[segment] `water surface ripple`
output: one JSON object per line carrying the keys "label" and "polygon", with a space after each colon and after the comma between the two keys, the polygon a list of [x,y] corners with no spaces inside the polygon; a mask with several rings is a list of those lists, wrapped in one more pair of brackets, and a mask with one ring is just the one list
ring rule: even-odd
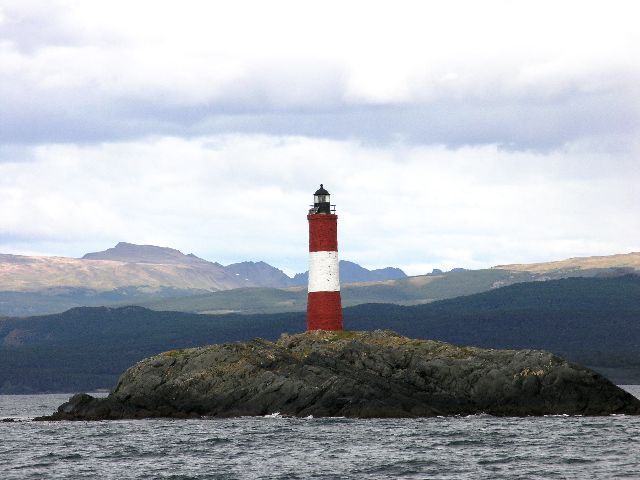
{"label": "water surface ripple", "polygon": [[[469,479],[601,479],[617,478],[640,479],[640,417],[620,416],[598,417],[556,417],[499,418],[483,415],[444,418],[355,420],[347,419],[246,418],[187,420],[152,420],[44,423],[28,421],[34,416],[53,411],[69,395],[40,395],[36,396],[0,396],[0,418],[13,418],[18,421],[0,423],[0,479],[154,478],[179,479],[332,479],[347,478],[370,479],[400,478]],[[629,387],[636,395],[640,389]]]}

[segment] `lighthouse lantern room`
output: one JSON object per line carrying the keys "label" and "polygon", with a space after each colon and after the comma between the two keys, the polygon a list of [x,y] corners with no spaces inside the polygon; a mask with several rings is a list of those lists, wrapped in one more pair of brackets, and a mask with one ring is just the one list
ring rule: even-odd
{"label": "lighthouse lantern room", "polygon": [[343,330],[343,325],[339,276],[339,266],[337,242],[337,216],[335,212],[335,207],[331,205],[329,192],[321,185],[314,195],[314,203],[307,216],[309,225],[309,272],[307,318],[307,330]]}

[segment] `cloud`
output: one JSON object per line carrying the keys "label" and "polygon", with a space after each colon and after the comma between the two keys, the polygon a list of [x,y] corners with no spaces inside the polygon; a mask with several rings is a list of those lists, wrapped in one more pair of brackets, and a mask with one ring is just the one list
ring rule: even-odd
{"label": "cloud", "polygon": [[261,258],[292,273],[306,269],[306,208],[319,182],[328,185],[341,214],[341,255],[371,267],[398,265],[418,274],[434,268],[471,267],[637,250],[637,186],[640,127],[640,40],[636,2],[622,1],[606,9],[601,2],[504,1],[398,2],[198,1],[169,2],[151,1],[4,0],[0,8],[0,248],[8,252],[74,254],[101,249],[121,240],[172,246],[223,262]]}
{"label": "cloud", "polygon": [[4,99],[0,115],[0,139],[4,144],[73,142],[92,143],[165,135],[189,137],[234,132],[386,142],[400,139],[419,144],[444,144],[454,148],[465,145],[499,144],[512,149],[548,149],[591,138],[632,138],[640,133],[640,40],[634,20],[634,2],[618,2],[615,8],[603,9],[600,2],[518,2],[449,2],[437,5],[406,1],[396,4],[328,1],[303,5],[297,2],[235,2],[223,5],[204,2],[56,2],[6,2],[0,36],[0,96]]}
{"label": "cloud", "polygon": [[224,263],[249,259],[264,260],[291,273],[306,270],[307,244],[306,210],[318,183],[327,185],[340,215],[340,255],[370,267],[399,266],[416,275],[434,268],[483,267],[504,263],[550,260],[579,255],[608,254],[637,250],[640,226],[636,210],[640,194],[634,187],[640,179],[640,170],[633,154],[623,157],[585,151],[579,144],[558,152],[535,153],[502,150],[494,146],[468,147],[453,150],[440,146],[420,146],[402,143],[381,147],[354,141],[258,135],[215,135],[184,140],[176,137],[150,137],[140,141],[116,142],[82,146],[51,144],[32,148],[32,161],[0,164],[0,251],[81,255],[121,240],[170,246]]}

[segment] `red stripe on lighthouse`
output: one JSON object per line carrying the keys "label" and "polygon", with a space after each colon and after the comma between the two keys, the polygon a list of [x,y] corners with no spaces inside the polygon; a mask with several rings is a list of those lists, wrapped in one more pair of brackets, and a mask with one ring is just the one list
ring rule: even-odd
{"label": "red stripe on lighthouse", "polygon": [[340,291],[332,291],[330,292],[311,292],[308,294],[307,317],[307,330],[343,330],[343,319],[342,312]]}
{"label": "red stripe on lighthouse", "polygon": [[309,252],[328,251],[338,251],[337,238],[337,215],[331,214],[312,214],[307,216],[309,223]]}

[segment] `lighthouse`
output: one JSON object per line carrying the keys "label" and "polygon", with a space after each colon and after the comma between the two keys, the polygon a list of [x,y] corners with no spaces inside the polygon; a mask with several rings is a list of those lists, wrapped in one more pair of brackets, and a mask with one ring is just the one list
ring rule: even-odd
{"label": "lighthouse", "polygon": [[309,267],[307,317],[307,330],[343,330],[343,325],[339,276],[339,266],[337,242],[337,221],[338,217],[335,213],[335,209],[330,202],[330,193],[321,185],[314,195],[314,203],[307,216],[309,227]]}

